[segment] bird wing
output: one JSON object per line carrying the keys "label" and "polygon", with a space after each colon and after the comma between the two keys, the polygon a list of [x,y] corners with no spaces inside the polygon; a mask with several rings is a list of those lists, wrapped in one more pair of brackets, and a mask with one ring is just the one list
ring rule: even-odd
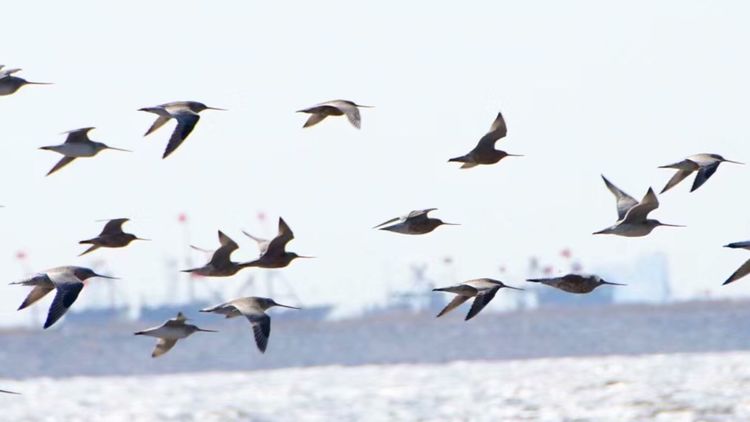
{"label": "bird wing", "polygon": [[19,306],[18,310],[24,309],[37,301],[47,295],[51,291],[55,289],[54,284],[50,283],[48,284],[41,284],[34,287],[29,293],[21,305]]}
{"label": "bird wing", "polygon": [[[232,304],[240,313],[246,317],[251,324],[254,334],[255,341],[258,348],[263,354],[266,349],[271,330],[271,321],[268,315],[252,306],[250,306],[243,302],[234,302]],[[234,316],[233,314],[227,314],[227,318]]]}
{"label": "bird wing", "polygon": [[647,217],[650,212],[658,208],[659,204],[658,200],[652,188],[649,189],[643,198],[639,203],[628,210],[625,216],[621,221],[631,223],[643,222]]}
{"label": "bird wing", "polygon": [[162,158],[165,158],[175,151],[193,130],[200,118],[198,115],[189,111],[182,111],[172,116],[177,120],[177,125],[171,136]]}
{"label": "bird wing", "polygon": [[81,282],[70,282],[66,283],[60,283],[56,285],[56,295],[49,309],[48,315],[44,325],[45,329],[51,326],[63,316],[76,300],[80,292],[85,285]]}
{"label": "bird wing", "polygon": [[507,127],[504,119],[502,113],[498,113],[497,117],[492,124],[489,131],[482,137],[478,143],[478,147],[494,147],[495,143],[500,139],[507,135]]}
{"label": "bird wing", "polygon": [[265,254],[274,254],[278,255],[283,253],[288,242],[294,239],[294,235],[292,231],[286,222],[280,216],[278,224],[278,232],[277,236],[272,239],[269,243],[267,248]]}
{"label": "bird wing", "polygon": [[246,236],[254,240],[257,244],[260,251],[260,255],[262,255],[266,253],[270,244],[270,240],[257,237],[256,237],[249,233],[245,231],[242,231]]}
{"label": "bird wing", "polygon": [[303,126],[303,128],[305,128],[313,126],[317,124],[323,120],[327,117],[327,115],[322,113],[312,113]]}
{"label": "bird wing", "polygon": [[467,297],[469,296],[456,295],[437,315],[436,317],[439,317],[451,311],[465,302],[471,297]]}
{"label": "bird wing", "polygon": [[222,232],[218,230],[218,235],[221,246],[215,250],[210,261],[210,263],[216,266],[230,262],[230,257],[233,251],[238,249],[239,245]]}
{"label": "bird wing", "polygon": [[344,103],[338,106],[338,107],[346,116],[349,121],[355,128],[360,129],[361,127],[361,118],[359,110],[356,106],[348,103]]}
{"label": "bird wing", "polygon": [[615,196],[616,200],[617,210],[618,216],[618,220],[622,220],[629,209],[638,204],[638,201],[626,193],[610,182],[607,178],[602,175],[602,178],[610,192]]}
{"label": "bird wing", "polygon": [[405,217],[401,216],[403,217],[395,217],[388,220],[384,222],[373,227],[374,229],[379,228],[392,223],[405,220]]}
{"label": "bird wing", "polygon": [[662,190],[661,193],[663,193],[675,186],[680,182],[693,173],[694,170],[686,170],[680,169],[673,175]]}
{"label": "bird wing", "polygon": [[701,167],[696,176],[690,192],[694,191],[701,186],[715,173],[721,163],[718,161],[711,164],[706,165]]}
{"label": "bird wing", "polygon": [[732,274],[723,284],[724,285],[731,283],[745,276],[750,273],[750,258]]}
{"label": "bird wing", "polygon": [[500,287],[498,286],[481,293],[476,296],[468,313],[465,320],[469,320],[478,314],[495,296]]}
{"label": "bird wing", "polygon": [[170,120],[170,116],[163,116],[159,115],[157,118],[144,135],[145,136],[146,136],[152,133],[161,127],[165,124]]}
{"label": "bird wing", "polygon": [[406,219],[411,219],[424,216],[426,217],[429,212],[437,210],[437,208],[427,208],[429,209],[415,210],[410,212],[405,218]]}
{"label": "bird wing", "polygon": [[176,344],[177,340],[173,339],[168,339],[160,338],[157,342],[151,356],[154,358],[161,356],[167,352]]}
{"label": "bird wing", "polygon": [[65,156],[59,160],[55,165],[46,175],[48,176],[64,167],[76,159],[76,157],[71,157]]}
{"label": "bird wing", "polygon": [[66,144],[71,143],[84,143],[91,142],[87,134],[95,127],[87,127],[66,132],[68,136],[65,141]]}
{"label": "bird wing", "polygon": [[122,229],[122,225],[130,219],[127,218],[120,218],[116,219],[108,220],[99,236],[110,235],[115,235],[123,233]]}

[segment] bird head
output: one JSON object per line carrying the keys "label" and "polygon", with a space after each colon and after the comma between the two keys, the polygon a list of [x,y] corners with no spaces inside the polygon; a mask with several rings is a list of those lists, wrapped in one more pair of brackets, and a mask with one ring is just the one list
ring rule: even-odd
{"label": "bird head", "polygon": [[81,267],[76,267],[73,271],[75,277],[82,281],[95,277],[99,277],[109,279],[118,279],[115,277],[102,275],[98,274],[89,268]]}

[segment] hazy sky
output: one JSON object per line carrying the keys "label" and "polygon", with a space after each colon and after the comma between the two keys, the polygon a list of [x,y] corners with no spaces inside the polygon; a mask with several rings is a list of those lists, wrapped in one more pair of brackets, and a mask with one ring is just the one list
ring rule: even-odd
{"label": "hazy sky", "polygon": [[[639,199],[651,185],[659,191],[672,172],[656,168],[698,152],[712,152],[750,163],[747,129],[750,63],[747,53],[749,6],[743,2],[479,2],[316,2],[221,2],[181,1],[130,1],[119,7],[99,1],[14,2],[0,31],[4,40],[0,63],[25,69],[20,76],[56,85],[24,88],[15,95],[0,98],[2,175],[0,275],[10,282],[24,274],[14,255],[26,249],[31,270],[106,259],[123,298],[155,302],[163,299],[170,283],[164,260],[183,256],[186,241],[176,216],[187,212],[192,243],[211,249],[217,246],[216,229],[222,229],[242,245],[234,260],[253,259],[257,249],[239,230],[270,236],[281,214],[297,235],[289,249],[319,258],[297,261],[282,272],[305,303],[335,302],[355,306],[382,298],[386,288],[408,283],[410,262],[439,263],[443,256],[453,256],[455,280],[496,275],[501,264],[509,268],[508,283],[521,284],[529,255],[552,256],[569,246],[589,269],[656,251],[668,253],[674,293],[683,297],[701,292],[736,297],[750,293],[750,279],[721,288],[722,281],[750,255],[720,247],[727,242],[750,239],[750,219],[745,208],[750,167],[725,164],[697,193],[688,193],[691,179],[660,198],[662,205],[651,217],[689,227],[656,229],[649,237],[633,239],[590,235],[615,221],[615,202],[598,175],[602,174]],[[194,132],[171,157],[160,159],[173,124],[143,139],[154,116],[136,109],[175,100],[195,100],[231,111],[204,113]],[[497,147],[526,156],[466,171],[445,160],[469,152],[500,110],[506,118],[509,134]],[[62,131],[96,125],[91,138],[135,152],[105,151],[93,159],[80,159],[53,176],[43,177],[61,156],[36,148],[63,142]],[[76,258],[84,248],[77,241],[97,235],[102,225],[94,220],[130,216],[127,230],[155,240]],[[463,226],[441,228],[426,236],[404,236],[370,229],[374,225],[412,209],[439,207],[436,216]],[[377,107],[363,110],[361,132],[341,118],[328,119],[312,129],[300,129],[306,118],[294,110],[337,97]],[[15,309],[29,289],[0,283],[0,318],[19,321]],[[205,279],[207,287],[224,286],[229,297],[254,269],[230,279]],[[78,300],[82,307],[104,291],[91,283]],[[273,224],[261,225],[255,215],[265,212]]]}

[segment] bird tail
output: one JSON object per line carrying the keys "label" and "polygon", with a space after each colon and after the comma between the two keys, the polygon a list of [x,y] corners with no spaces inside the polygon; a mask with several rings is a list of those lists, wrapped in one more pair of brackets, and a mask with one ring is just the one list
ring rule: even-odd
{"label": "bird tail", "polygon": [[[95,244],[91,244],[93,245],[80,254],[78,255],[81,256],[85,255],[99,248],[100,246]],[[81,241],[80,244],[89,244],[92,242],[88,241]]]}

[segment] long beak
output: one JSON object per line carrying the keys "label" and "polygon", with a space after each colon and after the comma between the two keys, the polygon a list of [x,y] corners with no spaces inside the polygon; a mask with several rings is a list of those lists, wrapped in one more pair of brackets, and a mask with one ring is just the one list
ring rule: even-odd
{"label": "long beak", "polygon": [[526,289],[513,287],[512,286],[504,285],[505,288],[516,290],[523,291]]}
{"label": "long beak", "polygon": [[371,106],[365,105],[355,104],[356,107],[361,108],[375,108],[375,106]]}
{"label": "long beak", "polygon": [[296,258],[311,259],[313,259],[317,257],[311,256],[307,256],[297,255]]}
{"label": "long beak", "polygon": [[136,237],[135,240],[150,241],[153,239],[142,238]]}
{"label": "long beak", "polygon": [[206,109],[211,110],[224,111],[228,111],[227,109],[212,107],[206,107]]}
{"label": "long beak", "polygon": [[214,330],[202,329],[197,327],[196,326],[196,330],[202,332],[210,332],[215,333],[219,331]]}
{"label": "long beak", "polygon": [[128,152],[133,152],[133,151],[125,149],[118,148],[114,147],[107,146],[107,150],[108,149],[119,151]]}
{"label": "long beak", "polygon": [[451,223],[443,222],[442,225],[450,225],[459,226],[462,224],[456,223]]}
{"label": "long beak", "polygon": [[514,154],[506,154],[506,156],[517,157],[523,157],[526,155]]}
{"label": "long beak", "polygon": [[300,310],[301,308],[285,305],[280,304],[276,303],[275,306],[277,306],[287,308]]}
{"label": "long beak", "polygon": [[724,162],[732,163],[737,164],[743,165],[746,164],[741,162],[730,160],[726,160],[725,158]]}
{"label": "long beak", "polygon": [[97,274],[95,272],[95,275],[93,276],[107,279],[120,279],[117,277],[109,276]]}
{"label": "long beak", "polygon": [[602,229],[602,230],[595,232],[591,233],[594,235],[603,234],[608,234],[607,229]]}
{"label": "long beak", "polygon": [[661,223],[660,226],[673,227],[687,227],[684,225],[679,225],[669,224]]}
{"label": "long beak", "polygon": [[601,283],[602,284],[610,285],[623,286],[627,286],[627,284],[618,283],[610,282],[602,280]]}
{"label": "long beak", "polygon": [[55,83],[41,82],[33,82],[27,81],[26,84],[29,85],[52,85]]}
{"label": "long beak", "polygon": [[212,253],[214,252],[203,248],[201,248],[193,245],[189,245],[190,247],[191,248],[198,251],[206,253]]}

